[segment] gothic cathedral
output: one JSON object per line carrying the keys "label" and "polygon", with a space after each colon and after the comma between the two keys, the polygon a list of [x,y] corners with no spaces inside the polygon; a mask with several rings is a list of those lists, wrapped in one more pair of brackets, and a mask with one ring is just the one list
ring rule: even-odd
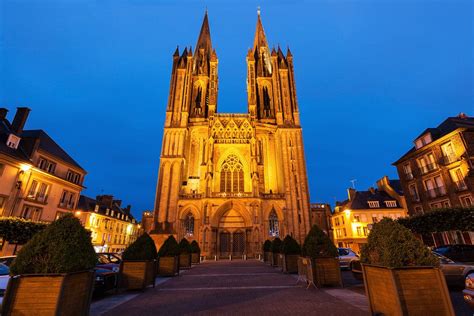
{"label": "gothic cathedral", "polygon": [[291,235],[301,243],[310,229],[308,184],[299,111],[296,95],[292,53],[288,49],[285,55],[280,48],[270,50],[259,13],[253,47],[247,54],[247,78],[248,112],[244,114],[218,113],[218,56],[212,46],[208,16],[206,12],[195,50],[186,48],[181,52],[177,49],[174,55],[162,146],[151,235],[159,245],[163,237],[174,234],[178,241],[183,237],[198,241],[202,256],[224,258],[240,256],[254,257],[262,252],[262,245],[265,240]]}

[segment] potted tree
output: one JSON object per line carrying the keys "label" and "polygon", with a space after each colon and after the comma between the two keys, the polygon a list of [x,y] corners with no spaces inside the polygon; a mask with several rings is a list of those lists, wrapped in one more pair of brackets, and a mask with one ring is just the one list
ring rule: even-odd
{"label": "potted tree", "polygon": [[200,262],[200,248],[198,242],[195,240],[194,239],[191,243],[191,263],[194,264],[199,264]]}
{"label": "potted tree", "polygon": [[301,248],[297,241],[293,238],[291,236],[287,235],[284,239],[282,243],[281,252],[283,256],[282,264],[282,268],[283,272],[288,273],[298,273],[298,259],[301,254]]}
{"label": "potted tree", "polygon": [[342,287],[342,280],[338,256],[338,250],[328,236],[316,225],[314,225],[309,232],[305,239],[302,252],[309,260],[307,260],[308,264],[306,268],[307,272],[307,279],[310,285],[312,281],[317,287],[338,285]]}
{"label": "potted tree", "polygon": [[179,259],[180,251],[179,246],[176,240],[173,235],[170,235],[165,241],[158,252],[158,275],[163,276],[174,276],[179,274]]}
{"label": "potted tree", "polygon": [[368,243],[362,247],[361,260],[365,287],[371,310],[371,314],[398,315],[404,315],[419,314],[422,310],[424,315],[454,315],[452,304],[443,273],[437,268],[439,261],[423,243],[418,239],[405,227],[389,218],[384,218],[378,223],[374,225],[368,237]]}
{"label": "potted tree", "polygon": [[145,233],[139,237],[130,245],[126,248],[122,256],[122,261],[120,267],[119,280],[120,278],[120,286],[130,290],[138,289],[143,290],[149,285],[155,286],[155,275],[156,270],[155,266],[156,262],[157,252],[155,244],[152,238],[146,233]]}
{"label": "potted tree", "polygon": [[78,219],[71,215],[67,215],[57,220],[32,237],[30,241],[23,246],[10,268],[11,278],[8,284],[2,307],[2,315],[16,314],[21,315],[41,314],[48,315],[88,315],[94,283],[94,268],[97,262],[97,256],[91,243],[90,233],[85,230]]}
{"label": "potted tree", "polygon": [[266,240],[263,245],[264,258],[264,262],[267,263],[271,263],[271,248],[272,242],[270,240]]}
{"label": "potted tree", "polygon": [[187,239],[185,238],[184,238],[180,241],[179,246],[179,252],[180,250],[179,259],[179,268],[187,269],[191,268],[191,260],[192,254],[191,256],[192,251],[191,246]]}
{"label": "potted tree", "polygon": [[279,239],[278,237],[273,240],[271,245],[272,259],[272,266],[281,267],[282,265],[281,260],[282,262],[282,258],[280,256],[281,246],[282,242],[280,238]]}

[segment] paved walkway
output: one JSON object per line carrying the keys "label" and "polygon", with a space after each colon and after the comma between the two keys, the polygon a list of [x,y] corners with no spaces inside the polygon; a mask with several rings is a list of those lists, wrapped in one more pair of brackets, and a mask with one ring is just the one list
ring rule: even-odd
{"label": "paved walkway", "polygon": [[[103,315],[207,315],[228,314],[251,315],[293,315],[297,314],[342,315],[367,315],[367,305],[359,299],[363,296],[346,289],[329,289],[325,290],[311,289],[306,290],[301,283],[297,286],[295,276],[284,274],[275,269],[256,260],[230,261],[206,262],[181,273],[180,277],[175,277],[152,288],[148,288],[143,294],[135,295],[125,302],[108,311]],[[349,303],[346,299],[351,300],[356,303]]]}

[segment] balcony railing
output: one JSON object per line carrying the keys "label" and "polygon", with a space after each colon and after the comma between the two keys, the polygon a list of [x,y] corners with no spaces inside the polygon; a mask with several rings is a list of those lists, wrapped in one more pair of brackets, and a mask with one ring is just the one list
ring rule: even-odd
{"label": "balcony railing", "polygon": [[60,201],[59,205],[57,205],[61,208],[70,209],[74,208],[74,203],[69,203],[65,201]]}
{"label": "balcony railing", "polygon": [[48,195],[47,194],[43,194],[37,193],[35,194],[30,194],[26,197],[28,200],[44,204],[47,202]]}
{"label": "balcony railing", "polygon": [[439,187],[431,189],[430,189],[426,191],[428,195],[430,198],[434,198],[442,196],[446,194],[446,189],[443,187]]}
{"label": "balcony railing", "polygon": [[449,154],[451,155],[446,155],[442,157],[441,156],[440,163],[446,165],[447,165],[454,162],[458,160],[458,157],[454,154]]}
{"label": "balcony railing", "polygon": [[252,193],[248,192],[218,192],[210,194],[212,197],[216,197],[227,198],[231,197],[235,198],[250,197],[252,196]]}
{"label": "balcony railing", "polygon": [[421,173],[424,174],[425,174],[434,170],[437,169],[437,165],[435,163],[431,163],[420,167]]}
{"label": "balcony railing", "polygon": [[454,181],[454,186],[455,184],[456,191],[462,191],[467,189],[467,185],[466,185],[465,181]]}
{"label": "balcony railing", "polygon": [[261,193],[260,196],[261,198],[266,199],[282,199],[286,196],[285,195],[284,193]]}
{"label": "balcony railing", "polygon": [[198,193],[190,193],[186,194],[187,193],[183,194],[180,194],[180,198],[185,199],[200,199],[202,196],[202,194]]}

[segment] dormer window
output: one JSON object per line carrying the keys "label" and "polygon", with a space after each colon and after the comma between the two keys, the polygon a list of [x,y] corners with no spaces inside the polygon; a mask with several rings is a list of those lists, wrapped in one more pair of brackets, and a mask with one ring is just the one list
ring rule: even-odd
{"label": "dormer window", "polygon": [[8,138],[6,143],[8,147],[12,148],[13,149],[17,149],[19,145],[21,138],[13,134],[10,134]]}
{"label": "dormer window", "polygon": [[415,145],[416,149],[418,149],[432,142],[432,138],[430,133],[426,133],[415,141]]}
{"label": "dormer window", "polygon": [[368,204],[370,208],[378,208],[380,207],[379,202],[380,201],[368,201]]}
{"label": "dormer window", "polygon": [[397,202],[395,201],[385,201],[386,208],[387,207],[397,207]]}
{"label": "dormer window", "polygon": [[54,174],[56,166],[56,163],[42,157],[40,157],[39,160],[38,164],[38,168],[39,168],[49,173],[50,173]]}

